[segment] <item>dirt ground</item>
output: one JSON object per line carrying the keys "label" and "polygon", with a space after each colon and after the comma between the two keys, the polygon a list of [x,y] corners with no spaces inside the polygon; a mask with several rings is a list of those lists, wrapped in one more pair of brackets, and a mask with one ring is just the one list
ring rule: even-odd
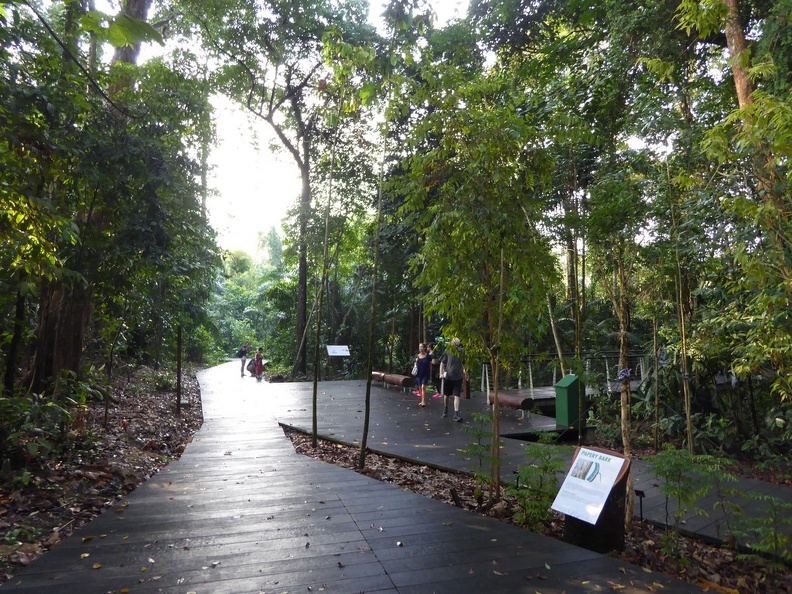
{"label": "dirt ground", "polygon": [[[127,378],[114,388],[106,428],[104,422],[105,408],[102,402],[91,403],[74,424],[71,437],[76,445],[56,460],[31,457],[26,463],[27,473],[0,478],[0,583],[8,580],[20,569],[127,494],[181,454],[202,423],[199,387],[193,374],[186,375],[182,391],[183,406],[180,417],[175,414],[176,397],[173,391],[159,390],[149,374]],[[691,539],[680,538],[673,553],[664,553],[666,536],[661,529],[636,521],[627,535],[625,552],[616,555],[621,559],[653,571],[674,575],[701,587],[703,591],[725,594],[739,594],[792,592],[792,567],[775,568],[756,559],[744,559],[731,549],[716,547]],[[475,480],[466,475],[451,473],[369,453],[363,474],[476,513],[484,513],[509,523],[514,502],[507,499],[491,509],[484,509]],[[288,432],[297,452],[354,470],[359,453],[357,449],[322,440],[316,449],[312,448],[309,437],[299,433]],[[564,521],[559,518],[545,524],[545,531],[550,537],[562,538]]]}
{"label": "dirt ground", "polygon": [[57,456],[45,457],[29,455],[23,472],[0,476],[0,583],[7,581],[17,571],[133,490],[181,454],[203,422],[198,383],[193,373],[183,377],[181,416],[176,416],[176,392],[155,388],[162,374],[146,370],[141,370],[130,377],[120,379],[113,389],[105,428],[105,406],[103,402],[93,402],[75,418],[69,431],[69,449]]}

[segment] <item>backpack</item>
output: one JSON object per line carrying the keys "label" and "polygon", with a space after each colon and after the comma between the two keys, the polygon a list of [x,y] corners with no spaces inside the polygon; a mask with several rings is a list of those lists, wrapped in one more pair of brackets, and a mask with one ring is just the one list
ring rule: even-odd
{"label": "backpack", "polygon": [[251,373],[254,373],[255,371],[255,361],[256,360],[252,359],[248,362],[247,366],[247,370]]}

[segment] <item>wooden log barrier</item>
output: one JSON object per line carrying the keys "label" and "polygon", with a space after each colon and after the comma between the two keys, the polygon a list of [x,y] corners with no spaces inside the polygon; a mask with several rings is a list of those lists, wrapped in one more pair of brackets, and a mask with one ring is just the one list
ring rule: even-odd
{"label": "wooden log barrier", "polygon": [[397,374],[391,374],[383,372],[372,371],[372,380],[376,381],[380,381],[387,385],[391,385],[403,388],[410,388],[414,386],[415,382],[414,377]]}
{"label": "wooden log barrier", "polygon": [[[533,406],[533,401],[531,398],[506,391],[499,391],[498,398],[499,406],[521,410],[530,410]],[[490,406],[494,405],[494,393],[490,393],[488,397],[488,403]]]}
{"label": "wooden log barrier", "polygon": [[411,376],[408,376],[396,374],[389,374],[385,373],[383,380],[386,384],[388,384],[400,387],[407,388],[412,387],[415,383],[415,378]]}

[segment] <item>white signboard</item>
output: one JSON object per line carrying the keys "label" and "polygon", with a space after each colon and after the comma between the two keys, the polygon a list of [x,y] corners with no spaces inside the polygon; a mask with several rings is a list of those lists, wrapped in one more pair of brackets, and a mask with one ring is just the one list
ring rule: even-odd
{"label": "white signboard", "polygon": [[328,356],[350,356],[349,347],[346,345],[326,345]]}
{"label": "white signboard", "polygon": [[581,448],[551,507],[556,511],[574,517],[592,524],[596,523],[613,486],[626,460],[619,456],[587,449]]}

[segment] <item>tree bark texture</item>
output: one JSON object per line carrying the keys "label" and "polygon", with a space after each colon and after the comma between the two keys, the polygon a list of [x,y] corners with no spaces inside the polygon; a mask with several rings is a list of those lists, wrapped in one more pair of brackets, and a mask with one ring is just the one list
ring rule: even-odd
{"label": "tree bark texture", "polygon": [[34,365],[29,383],[31,392],[38,393],[51,387],[44,382],[49,379],[57,380],[65,370],[74,372],[79,377],[83,343],[92,308],[90,291],[87,286],[78,283],[72,287],[61,284],[50,284],[42,287],[41,293]]}
{"label": "tree bark texture", "polygon": [[[619,342],[619,370],[629,369],[628,348],[628,335],[630,328],[630,316],[627,289],[627,276],[624,259],[620,255],[617,260],[618,296],[617,300],[618,306],[617,315],[620,323]],[[620,389],[621,429],[624,456],[629,459],[631,454],[630,418],[631,390],[630,376],[623,379]],[[632,476],[628,474],[627,478],[625,511],[624,522],[626,527],[630,527],[633,517],[634,503],[632,495],[633,491],[633,481]]]}
{"label": "tree bark texture", "polygon": [[311,196],[310,187],[309,165],[307,160],[301,163],[302,188],[299,215],[298,277],[298,281],[296,333],[298,343],[295,370],[302,375],[307,375],[306,337],[307,323],[307,278],[308,274],[307,255],[307,230]]}
{"label": "tree bark texture", "polygon": [[723,0],[728,8],[728,14],[725,27],[725,34],[731,59],[731,67],[736,89],[739,107],[742,108],[752,103],[753,85],[748,75],[748,60],[746,39],[739,13],[740,7],[740,0]]}

